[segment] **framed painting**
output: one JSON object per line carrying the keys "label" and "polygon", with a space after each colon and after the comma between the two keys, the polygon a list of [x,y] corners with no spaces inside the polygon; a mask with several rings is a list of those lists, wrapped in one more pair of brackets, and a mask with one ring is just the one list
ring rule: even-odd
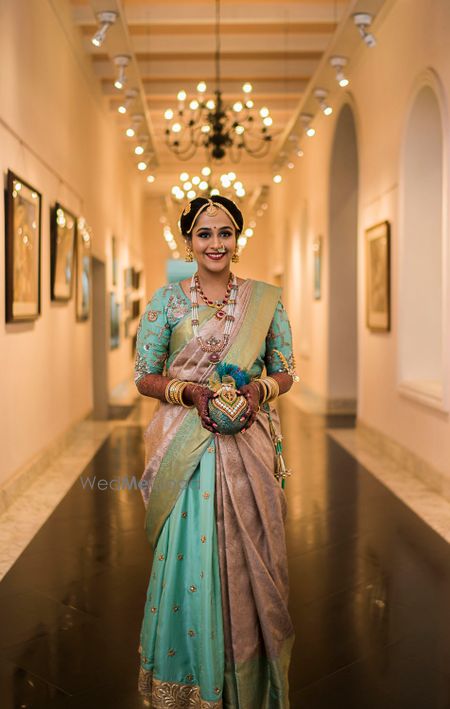
{"label": "framed painting", "polygon": [[80,217],[77,222],[76,243],[76,317],[77,321],[81,321],[88,320],[90,315],[91,271],[91,239],[90,228],[87,226],[84,218]]}
{"label": "framed painting", "polygon": [[390,225],[389,221],[384,221],[365,230],[366,254],[366,323],[368,328],[373,331],[390,331],[390,304],[391,300],[390,287]]}
{"label": "framed painting", "polygon": [[111,271],[112,277],[112,285],[117,286],[118,265],[117,252],[117,240],[115,236],[116,235],[112,235],[111,240],[111,255],[112,273]]}
{"label": "framed painting", "polygon": [[41,313],[40,282],[41,265],[40,261],[41,243],[41,210],[42,198],[40,193],[33,187],[9,170],[7,174],[7,184],[5,192],[5,206],[6,228],[5,251],[5,322],[31,321],[37,319]]}
{"label": "framed painting", "polygon": [[76,220],[75,216],[57,202],[51,211],[51,299],[55,301],[67,301],[71,298],[73,286],[74,256],[75,250]]}
{"label": "framed painting", "polygon": [[132,274],[133,288],[135,289],[139,289],[140,285],[141,271],[139,271],[133,268]]}
{"label": "framed painting", "polygon": [[116,299],[116,294],[113,290],[110,294],[110,349],[114,349],[119,347],[120,343],[120,305]]}
{"label": "framed painting", "polygon": [[321,300],[321,287],[322,265],[322,236],[318,236],[313,242],[313,258],[314,280],[314,300]]}

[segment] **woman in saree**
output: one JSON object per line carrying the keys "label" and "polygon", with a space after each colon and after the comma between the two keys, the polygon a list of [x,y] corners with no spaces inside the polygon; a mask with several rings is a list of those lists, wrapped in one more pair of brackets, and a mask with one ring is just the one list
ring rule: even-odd
{"label": "woman in saree", "polygon": [[[178,223],[186,242],[187,260],[197,260],[197,271],[193,277],[157,289],[141,317],[137,337],[135,380],[139,393],[159,400],[154,414],[144,433],[145,467],[140,483],[145,509],[145,531],[154,554],[140,635],[139,692],[148,698],[153,709],[188,707],[192,709],[288,709],[288,670],[295,633],[288,610],[288,576],[284,524],[288,507],[284,490],[275,474],[277,457],[276,438],[281,441],[278,415],[272,401],[290,388],[296,376],[290,324],[281,300],[281,289],[261,281],[236,278],[230,269],[230,262],[238,260],[237,239],[243,228],[243,217],[237,205],[221,195],[210,199],[199,197],[186,204]],[[246,407],[239,419],[241,432],[222,435],[209,407],[217,392],[212,387],[220,363],[248,374],[237,390]]]}

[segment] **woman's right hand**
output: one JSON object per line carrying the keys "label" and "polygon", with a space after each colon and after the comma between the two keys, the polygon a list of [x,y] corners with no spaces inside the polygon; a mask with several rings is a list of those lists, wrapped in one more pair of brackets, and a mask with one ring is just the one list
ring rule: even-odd
{"label": "woman's right hand", "polygon": [[202,426],[213,433],[217,433],[217,423],[213,422],[209,415],[208,404],[209,399],[214,398],[216,395],[208,386],[189,384],[185,388],[183,394],[183,398],[186,403],[192,404],[196,407],[201,420]]}

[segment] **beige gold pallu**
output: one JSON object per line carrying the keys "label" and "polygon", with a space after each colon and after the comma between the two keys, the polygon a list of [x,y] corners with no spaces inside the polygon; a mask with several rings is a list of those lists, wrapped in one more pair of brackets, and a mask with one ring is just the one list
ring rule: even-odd
{"label": "beige gold pallu", "polygon": [[[215,508],[219,557],[225,660],[225,671],[222,700],[214,706],[230,709],[285,709],[289,708],[288,687],[288,669],[295,635],[288,609],[288,575],[284,526],[287,510],[285,492],[274,479],[275,455],[266,412],[260,411],[254,424],[244,433],[216,437],[216,461]],[[159,534],[181,491],[195,470],[213,435],[202,426],[196,409],[187,409],[160,402],[144,434],[146,466],[141,479],[141,490],[146,508],[145,527],[150,544],[155,549]],[[254,364],[269,329],[281,289],[259,281],[247,280],[240,285],[231,340],[225,349],[222,359],[248,369]],[[215,367],[192,336],[190,317],[186,317],[171,331],[170,354],[175,353],[167,375],[186,380],[207,382]],[[224,321],[218,321],[207,308],[200,310],[201,322],[200,333],[205,340],[212,335],[219,337],[223,334]],[[276,410],[270,407],[275,430],[279,431],[279,419]]]}

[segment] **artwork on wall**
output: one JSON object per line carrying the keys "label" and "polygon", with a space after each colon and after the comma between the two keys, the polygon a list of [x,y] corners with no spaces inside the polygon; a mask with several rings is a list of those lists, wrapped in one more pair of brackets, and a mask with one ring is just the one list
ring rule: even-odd
{"label": "artwork on wall", "polygon": [[384,221],[365,230],[366,242],[366,323],[368,328],[373,331],[390,331],[390,225],[388,221]]}
{"label": "artwork on wall", "polygon": [[75,245],[76,225],[76,220],[75,216],[57,202],[51,212],[51,299],[58,301],[66,301],[70,300],[72,293]]}
{"label": "artwork on wall", "polygon": [[84,218],[80,217],[77,222],[76,251],[76,319],[79,321],[87,320],[90,315],[91,269],[91,235],[89,226],[86,223]]}
{"label": "artwork on wall", "polygon": [[5,287],[6,322],[28,321],[37,319],[40,314],[40,256],[41,234],[41,194],[29,184],[15,175],[12,171],[8,171],[5,198],[6,231],[5,248]]}
{"label": "artwork on wall", "polygon": [[112,234],[111,241],[111,247],[112,269],[112,285],[117,287],[117,273],[118,269],[117,256],[117,242],[116,237]]}
{"label": "artwork on wall", "polygon": [[321,288],[322,266],[322,236],[318,235],[314,240],[313,245],[313,258],[314,280],[314,300],[321,300]]}
{"label": "artwork on wall", "polygon": [[124,285],[125,289],[129,289],[133,287],[133,269],[132,267],[128,267],[124,269]]}
{"label": "artwork on wall", "polygon": [[139,271],[133,268],[132,271],[132,279],[133,283],[132,284],[134,289],[139,289],[140,285],[140,283],[141,271]]}
{"label": "artwork on wall", "polygon": [[138,318],[140,314],[141,308],[141,303],[140,299],[136,299],[132,301],[132,310],[131,315],[132,319]]}
{"label": "artwork on wall", "polygon": [[116,298],[116,294],[113,290],[110,293],[110,349],[114,349],[119,347],[120,343],[120,303],[117,302]]}

